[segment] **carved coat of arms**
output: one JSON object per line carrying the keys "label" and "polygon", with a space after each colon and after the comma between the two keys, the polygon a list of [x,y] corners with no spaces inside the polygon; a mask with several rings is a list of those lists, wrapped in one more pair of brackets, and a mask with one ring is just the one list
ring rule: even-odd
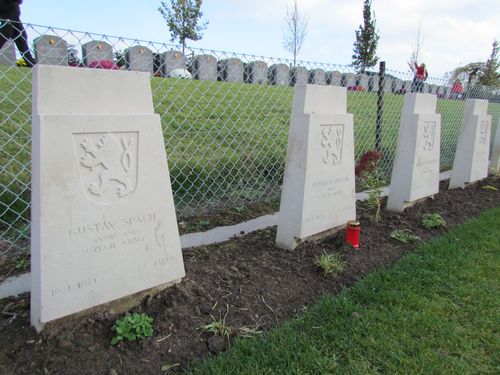
{"label": "carved coat of arms", "polygon": [[86,195],[92,200],[99,203],[115,203],[131,195],[135,191],[137,184],[138,142],[138,132],[118,132],[116,133],[84,133],[74,134],[74,140],[77,152],[80,174]]}
{"label": "carved coat of arms", "polygon": [[341,125],[325,125],[321,126],[321,141],[320,143],[322,151],[322,159],[321,159],[326,168],[332,168],[340,164],[342,157],[343,141],[344,129],[344,125],[340,124]]}
{"label": "carved coat of arms", "polygon": [[424,121],[423,132],[423,149],[427,151],[431,151],[434,149],[435,139],[436,126],[436,122],[432,121],[426,121],[425,123]]}

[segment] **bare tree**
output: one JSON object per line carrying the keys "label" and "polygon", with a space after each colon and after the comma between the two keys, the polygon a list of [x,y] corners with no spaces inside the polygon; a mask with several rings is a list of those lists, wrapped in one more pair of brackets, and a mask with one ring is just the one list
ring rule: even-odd
{"label": "bare tree", "polygon": [[415,73],[415,65],[418,64],[419,59],[421,51],[423,47],[424,37],[422,33],[422,20],[420,20],[416,37],[415,44],[413,47],[413,50],[408,61],[408,64],[410,68],[411,72]]}
{"label": "bare tree", "polygon": [[295,66],[297,57],[301,49],[307,33],[308,20],[306,14],[300,11],[297,4],[297,0],[294,0],[292,8],[287,8],[285,19],[285,25],[286,23],[283,39],[283,46],[285,50],[293,54],[293,66]]}

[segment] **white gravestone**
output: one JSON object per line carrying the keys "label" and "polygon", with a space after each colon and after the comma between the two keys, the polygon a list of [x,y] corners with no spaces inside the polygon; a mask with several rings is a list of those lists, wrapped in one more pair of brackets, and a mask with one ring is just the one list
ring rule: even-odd
{"label": "white gravestone", "polygon": [[301,66],[297,66],[290,69],[290,81],[292,85],[307,84],[308,80],[308,71],[305,67]]}
{"label": "white gravestone", "polygon": [[68,66],[68,46],[65,40],[57,36],[51,35],[42,35],[34,40],[35,56],[36,62],[40,64],[56,65],[63,66]]}
{"label": "white gravestone", "polygon": [[185,275],[175,214],[167,162],[159,116],[154,114],[149,76],[145,73],[37,65],[33,71],[32,221],[31,266],[31,324],[40,331],[47,322],[151,288],[161,288],[178,281]]}
{"label": "white gravestone", "polygon": [[326,73],[326,78],[328,86],[329,85],[337,86],[341,86],[342,84],[342,73],[338,71],[330,71]]}
{"label": "white gravestone", "polygon": [[251,61],[245,68],[245,82],[255,84],[266,84],[268,79],[268,65],[263,61]]}
{"label": "white gravestone", "polygon": [[401,212],[407,207],[419,200],[433,195],[439,192],[441,115],[436,114],[436,107],[437,99],[435,95],[414,93],[405,95],[396,153],[391,178],[387,209],[391,211]]}
{"label": "white gravestone", "polygon": [[467,99],[465,106],[463,120],[450,178],[449,189],[458,188],[464,188],[467,183],[471,183],[486,178],[488,174],[491,127],[492,115],[487,115],[488,105],[488,101],[479,99]]}
{"label": "white gravestone", "polygon": [[125,60],[125,66],[127,70],[146,72],[153,74],[153,65],[154,61],[153,56],[153,52],[148,48],[144,46],[137,45],[126,49],[124,56]]}
{"label": "white gravestone", "polygon": [[113,61],[113,50],[112,46],[108,43],[103,41],[91,41],[82,45],[82,49],[83,63],[85,66],[89,66],[93,63],[99,63],[103,61]]}
{"label": "white gravestone", "polygon": [[217,60],[214,55],[206,54],[198,55],[193,59],[193,68],[194,78],[200,80],[213,81],[217,81],[217,75],[218,77],[217,68]]}
{"label": "white gravestone", "polygon": [[309,82],[310,84],[314,84],[325,85],[326,83],[326,74],[324,70],[319,68],[317,68],[309,71]]}
{"label": "white gravestone", "polygon": [[500,175],[500,118],[499,121],[497,125],[495,138],[493,146],[493,150],[490,167],[494,174],[499,175]]}
{"label": "white gravestone", "polygon": [[14,41],[10,39],[8,39],[0,51],[0,65],[15,66],[16,64],[16,53],[15,48]]}
{"label": "white gravestone", "polygon": [[346,88],[317,85],[295,85],[291,124],[289,132],[286,164],[281,199],[276,242],[278,247],[291,250],[309,237],[313,236],[317,237],[324,233],[346,225],[347,221],[355,219],[355,194],[353,116],[346,113]]}

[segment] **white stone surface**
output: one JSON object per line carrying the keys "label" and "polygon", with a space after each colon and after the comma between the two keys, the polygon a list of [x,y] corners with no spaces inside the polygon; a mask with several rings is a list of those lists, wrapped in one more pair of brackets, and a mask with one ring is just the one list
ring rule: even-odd
{"label": "white stone surface", "polygon": [[499,176],[500,172],[500,118],[499,121],[497,125],[495,138],[493,146],[493,150],[490,167],[493,173]]}
{"label": "white stone surface", "polygon": [[346,88],[330,86],[306,85],[297,85],[294,91],[291,125],[289,132],[286,165],[281,200],[276,243],[278,247],[291,250],[308,237],[346,224],[348,220],[355,219],[354,153],[353,134],[353,116],[346,113]]}
{"label": "white stone surface", "polygon": [[[33,71],[32,227],[32,248],[31,323],[39,330],[48,322],[128,295],[179,280],[185,275],[160,120],[153,112],[148,73],[93,70],[37,65]],[[76,104],[66,98],[67,93]],[[84,95],[91,91],[96,95]]]}
{"label": "white stone surface", "polygon": [[455,188],[464,188],[467,183],[471,183],[482,179],[488,176],[490,142],[491,130],[491,115],[487,115],[488,101],[479,99],[468,99],[465,104],[463,120],[454,160],[449,186],[450,189]]}
{"label": "white stone surface", "polygon": [[439,193],[440,140],[441,116],[435,112],[437,99],[435,95],[414,93],[405,95],[402,115],[395,158],[393,166],[387,209],[391,211],[401,212],[415,201]]}

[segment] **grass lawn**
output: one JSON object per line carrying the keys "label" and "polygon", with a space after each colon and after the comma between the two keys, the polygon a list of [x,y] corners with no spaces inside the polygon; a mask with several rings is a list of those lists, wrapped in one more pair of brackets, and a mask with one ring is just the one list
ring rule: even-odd
{"label": "grass lawn", "polygon": [[[232,203],[242,199],[251,201],[278,196],[283,175],[289,125],[291,113],[293,91],[292,87],[156,78],[151,80],[155,112],[161,116],[175,202],[178,209],[188,206],[198,207]],[[0,179],[0,220],[7,223],[29,218],[29,206],[31,111],[31,70],[27,68],[0,67],[0,161],[2,168]],[[347,99],[348,112],[353,113],[355,128],[355,153],[357,158],[367,150],[374,148],[377,94],[365,92],[348,92]],[[439,99],[437,112],[442,114],[442,164],[451,165],[460,128],[464,101]],[[385,156],[383,168],[389,173],[396,145],[403,100],[402,95],[386,94],[384,98],[382,140]],[[498,122],[500,104],[490,104],[490,112],[494,114],[494,125]]]}
{"label": "grass lawn", "polygon": [[261,336],[238,340],[228,352],[207,361],[192,366],[190,374],[363,374],[375,373],[390,374],[498,374],[500,359],[500,339],[498,334],[500,303],[500,207],[487,212],[478,218],[452,229],[449,233],[421,247],[388,269],[379,270],[336,296],[326,296],[295,319]]}

